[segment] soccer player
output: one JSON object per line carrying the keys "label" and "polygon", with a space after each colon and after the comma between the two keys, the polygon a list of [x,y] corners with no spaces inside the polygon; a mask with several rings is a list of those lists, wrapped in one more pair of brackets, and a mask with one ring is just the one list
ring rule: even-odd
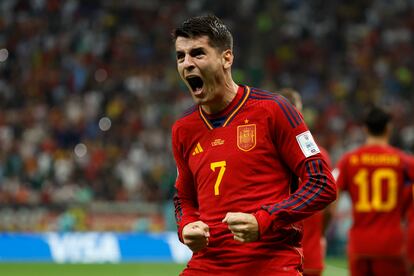
{"label": "soccer player", "polygon": [[[330,216],[330,212],[324,210],[324,211],[317,212],[311,216],[303,220],[303,229],[304,227],[302,243],[304,259],[303,264],[303,276],[321,276],[324,268],[324,261],[326,249],[326,239],[324,236],[324,231],[329,221]],[[301,97],[299,93],[293,89],[285,88],[280,91],[280,94],[286,98],[301,112],[303,106]],[[331,167],[331,163],[328,152],[323,147],[319,147],[323,156],[324,156],[328,163],[329,167]]]}
{"label": "soccer player", "polygon": [[382,108],[373,106],[367,113],[364,119],[367,136],[365,144],[358,148],[344,155],[338,163],[338,176],[337,181],[338,189],[349,192],[352,204],[353,223],[349,232],[348,253],[351,275],[355,276],[380,275],[408,275],[403,257],[403,230],[401,226],[404,212],[404,197],[405,184],[414,180],[414,168],[410,165],[409,156],[388,144],[391,131],[391,115]]}
{"label": "soccer player", "polygon": [[[302,237],[300,228],[294,224],[324,208],[336,198],[336,185],[326,161],[312,137],[302,117],[286,99],[280,96],[244,85],[236,84],[233,80],[231,70],[233,59],[232,35],[220,19],[212,15],[189,18],[173,31],[178,71],[196,104],[172,125],[172,148],[178,171],[175,187],[177,191],[174,199],[179,239],[194,252],[182,275],[239,275],[300,275],[302,259],[300,243]],[[298,183],[292,179],[299,177],[302,181],[291,194],[292,186]]]}

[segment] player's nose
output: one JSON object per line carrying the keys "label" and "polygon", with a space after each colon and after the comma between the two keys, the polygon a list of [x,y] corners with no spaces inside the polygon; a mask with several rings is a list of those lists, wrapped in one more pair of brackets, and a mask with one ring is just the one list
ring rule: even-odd
{"label": "player's nose", "polygon": [[184,58],[183,64],[182,64],[184,68],[185,69],[189,71],[190,71],[195,68],[194,62],[193,58],[189,55],[186,55]]}

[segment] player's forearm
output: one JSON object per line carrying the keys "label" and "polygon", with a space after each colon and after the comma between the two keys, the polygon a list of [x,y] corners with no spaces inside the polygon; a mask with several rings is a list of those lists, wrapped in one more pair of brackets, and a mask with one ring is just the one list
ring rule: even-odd
{"label": "player's forearm", "polygon": [[183,241],[182,232],[183,228],[188,224],[195,221],[199,220],[199,214],[198,210],[195,206],[195,205],[191,200],[181,196],[178,193],[174,195],[175,217],[177,226],[177,230],[178,234],[180,240]]}
{"label": "player's forearm", "polygon": [[301,175],[302,183],[298,190],[291,194],[287,199],[272,205],[262,206],[262,210],[258,211],[255,215],[258,221],[261,235],[270,229],[275,231],[279,228],[301,220],[324,208],[336,199],[337,192],[335,182],[329,168],[323,159],[315,158],[306,161]]}

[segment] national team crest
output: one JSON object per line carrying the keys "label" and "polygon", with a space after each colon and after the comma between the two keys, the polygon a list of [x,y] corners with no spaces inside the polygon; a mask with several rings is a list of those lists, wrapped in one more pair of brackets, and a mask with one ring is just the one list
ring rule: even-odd
{"label": "national team crest", "polygon": [[237,144],[238,148],[244,151],[249,151],[253,149],[256,145],[256,124],[251,124],[247,125],[241,125],[237,127]]}

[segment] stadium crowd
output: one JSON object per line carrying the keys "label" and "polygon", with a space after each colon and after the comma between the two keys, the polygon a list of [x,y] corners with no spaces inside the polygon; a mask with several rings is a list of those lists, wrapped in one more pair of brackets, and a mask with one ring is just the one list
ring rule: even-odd
{"label": "stadium crowd", "polygon": [[261,87],[274,91],[283,87],[292,87],[301,92],[305,107],[304,116],[320,144],[327,148],[334,163],[347,150],[362,142],[363,137],[359,120],[364,105],[369,102],[386,103],[393,112],[396,130],[392,144],[411,152],[414,144],[414,75],[413,35],[414,31],[414,2],[401,0],[345,1],[316,1],[294,0],[272,1],[239,0],[237,5],[231,0],[213,1],[196,0],[178,1],[156,0],[115,1],[4,0],[0,2],[0,203],[3,207],[13,205],[40,205],[102,201],[162,203],[171,198],[176,171],[170,148],[171,124],[192,102],[177,75],[170,32],[177,22],[190,15],[211,12],[224,19],[237,39],[234,52],[237,57],[234,74],[239,82]]}

